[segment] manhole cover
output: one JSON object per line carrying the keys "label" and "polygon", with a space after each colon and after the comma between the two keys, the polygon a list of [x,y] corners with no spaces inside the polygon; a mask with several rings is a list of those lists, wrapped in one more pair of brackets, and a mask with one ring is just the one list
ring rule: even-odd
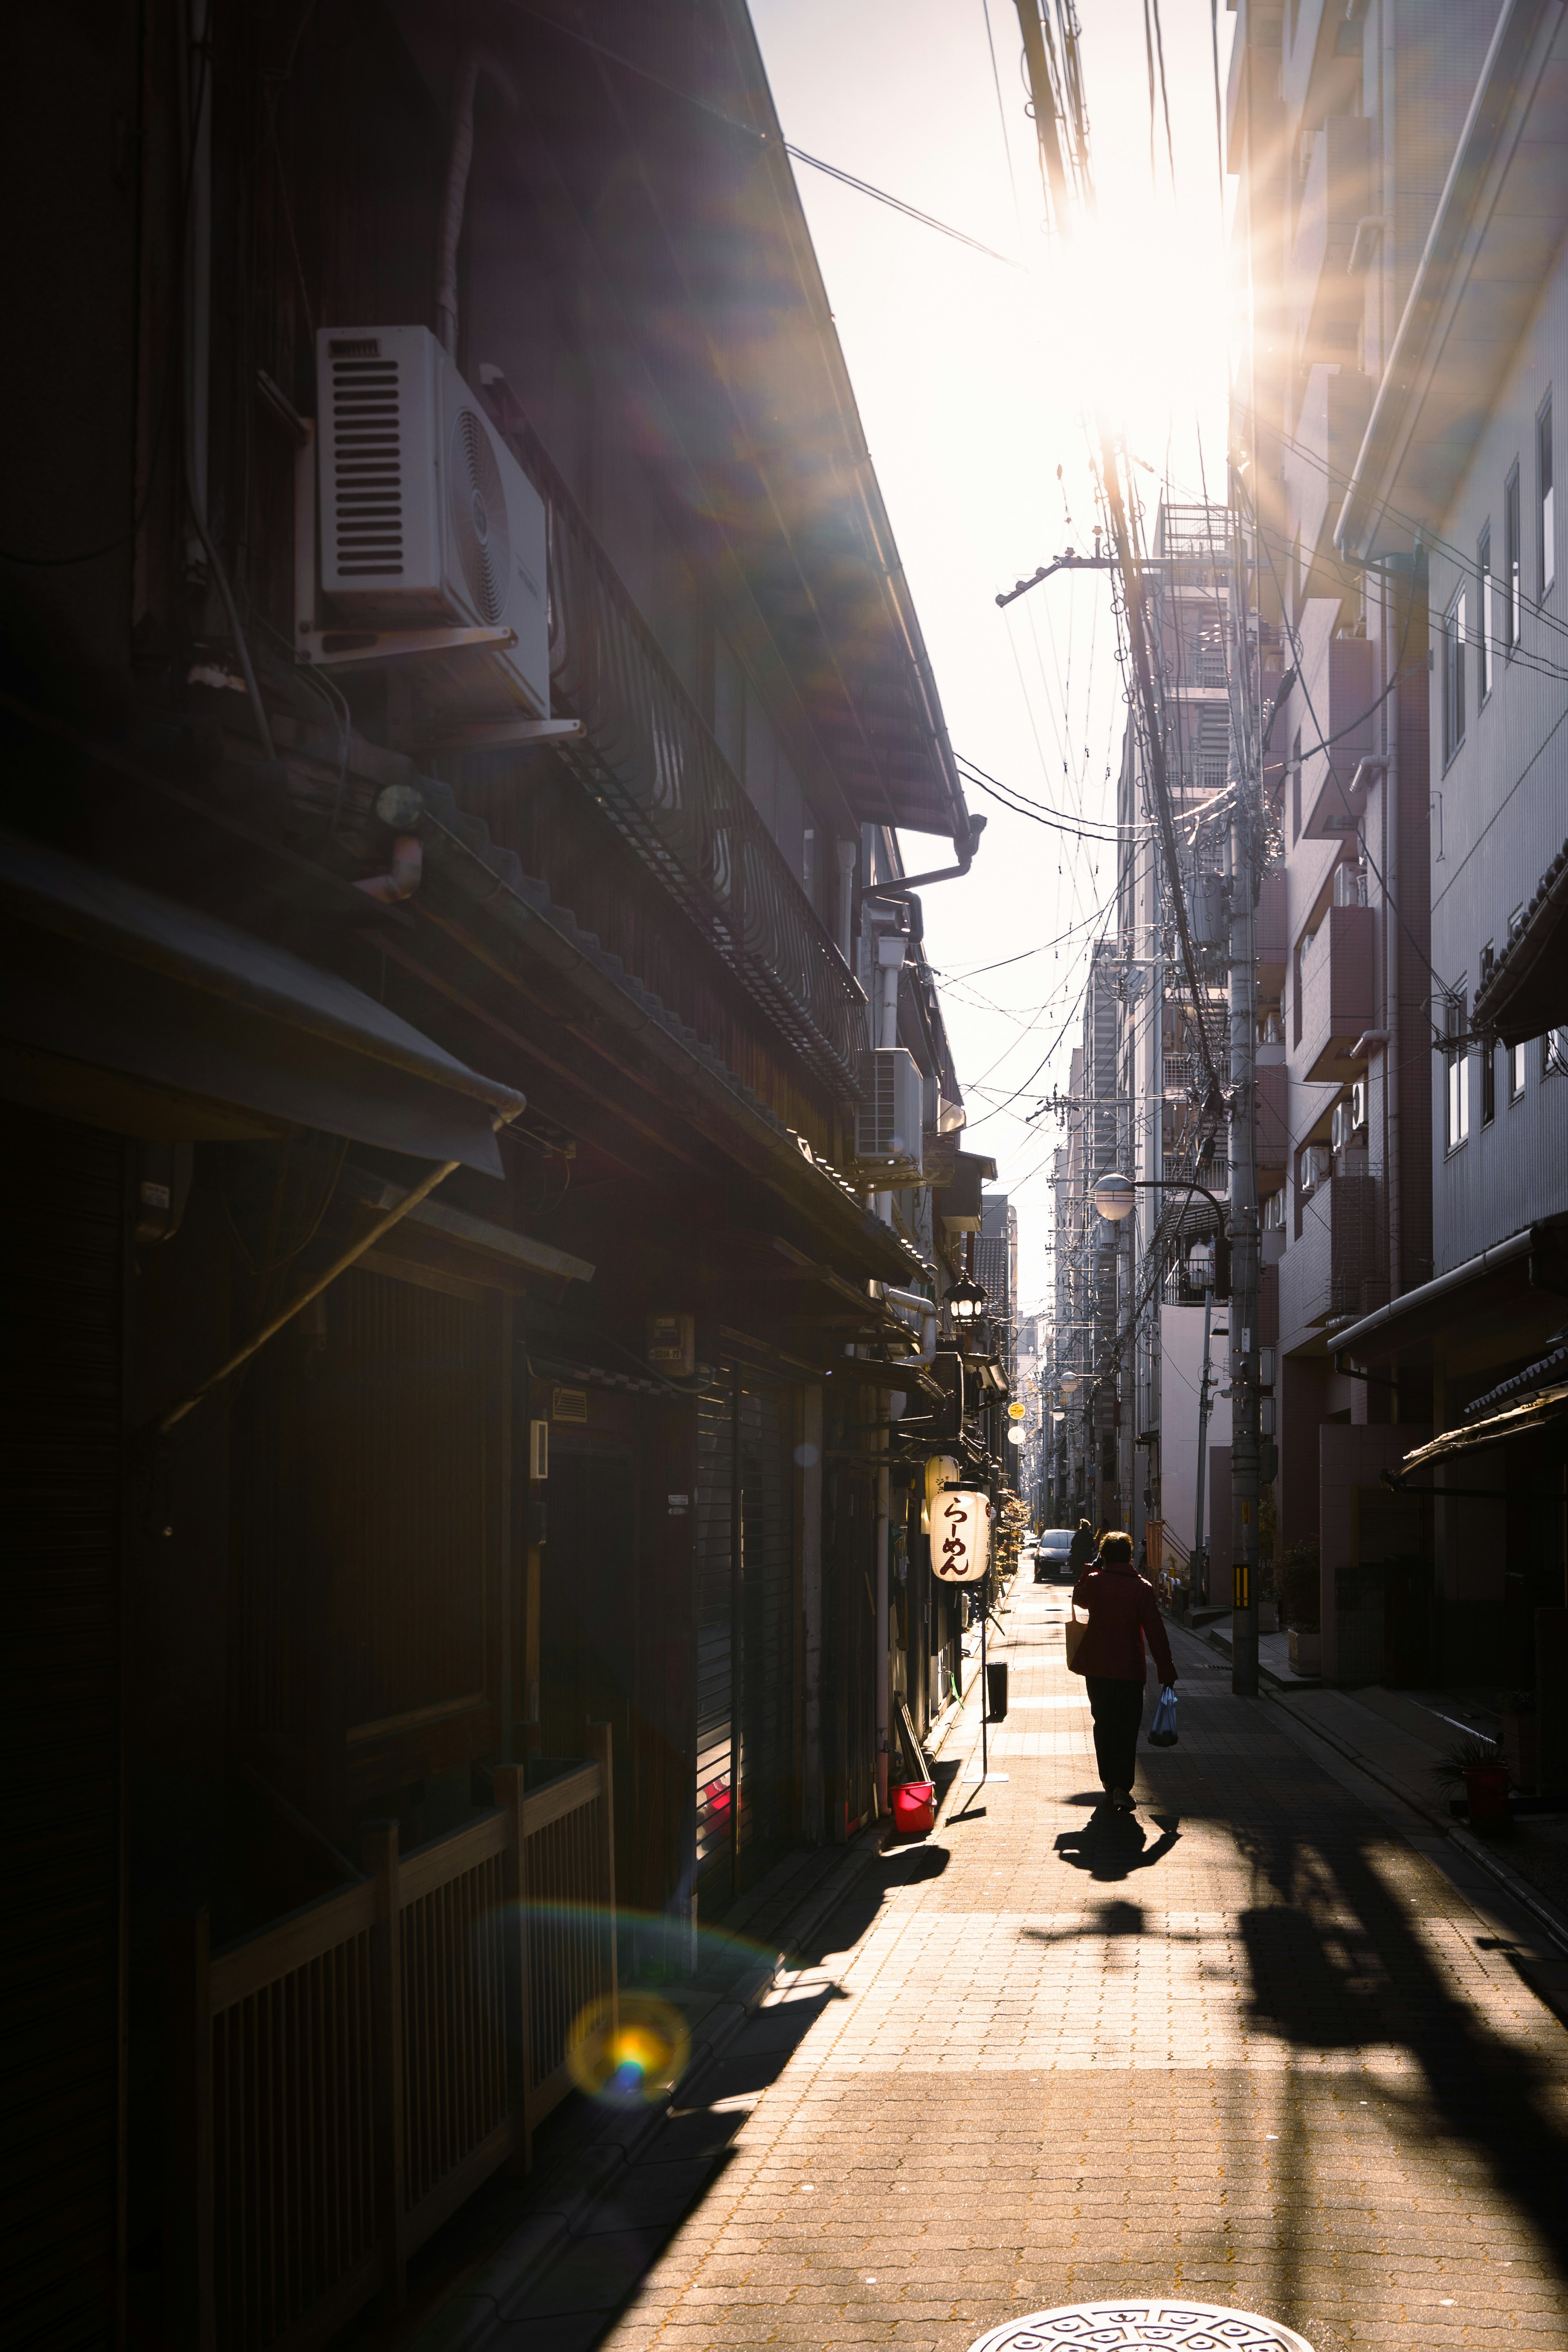
{"label": "manhole cover", "polygon": [[1064,2306],[1009,2320],[977,2340],[970,2352],[1123,2352],[1123,2347],[1158,2347],[1168,2352],[1312,2352],[1306,2340],[1293,2331],[1259,2315],[1193,2302],[1153,2301],[1149,2302],[1111,2302]]}

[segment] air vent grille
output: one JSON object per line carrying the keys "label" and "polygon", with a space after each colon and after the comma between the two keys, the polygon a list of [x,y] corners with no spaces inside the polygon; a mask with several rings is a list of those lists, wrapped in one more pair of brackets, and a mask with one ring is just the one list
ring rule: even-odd
{"label": "air vent grille", "polygon": [[396,359],[353,355],[354,347],[334,344],[332,357],[334,509],[338,574],[349,578],[399,578],[403,571],[403,519],[401,468],[399,365]]}
{"label": "air vent grille", "polygon": [[448,492],[453,536],[471,600],[485,624],[497,626],[506,616],[510,587],[510,544],[504,485],[487,432],[475,410],[464,406],[454,420],[448,458]]}

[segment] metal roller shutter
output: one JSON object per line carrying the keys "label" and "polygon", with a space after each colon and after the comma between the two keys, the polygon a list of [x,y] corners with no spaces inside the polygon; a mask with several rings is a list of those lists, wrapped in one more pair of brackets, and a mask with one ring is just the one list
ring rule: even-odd
{"label": "metal roller shutter", "polygon": [[792,1503],[793,1392],[734,1374],[726,1388],[698,1400],[695,1557],[698,1690],[695,1786],[697,1885],[711,1906],[755,1880],[789,1843],[794,1828],[796,1650],[795,1549]]}
{"label": "metal roller shutter", "polygon": [[728,1888],[732,1857],[730,1789],[732,1730],[732,1528],[733,1403],[729,1387],[700,1397],[697,1405],[697,1471],[695,1542],[696,1673],[695,1801],[696,1816],[695,1878],[699,1888],[712,1887],[719,1880]]}
{"label": "metal roller shutter", "polygon": [[0,2173],[0,2334],[9,2347],[101,2346],[115,2337],[120,2179],[121,2017],[120,1686],[120,1477],[125,1148],[120,1139],[0,1104],[0,1220],[8,1261],[0,1286],[0,1508],[6,1535],[0,1559],[0,1728],[6,1890],[0,1937],[0,2060],[6,2118]]}
{"label": "metal roller shutter", "polygon": [[740,1397],[743,1560],[742,1754],[740,1836],[741,1884],[759,1875],[789,1843],[792,1827],[795,1617],[791,1462],[792,1392],[779,1389],[747,1389]]}

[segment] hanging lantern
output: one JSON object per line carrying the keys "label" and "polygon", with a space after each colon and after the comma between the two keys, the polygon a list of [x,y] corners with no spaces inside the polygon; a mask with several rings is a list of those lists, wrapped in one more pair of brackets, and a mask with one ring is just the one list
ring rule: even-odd
{"label": "hanging lantern", "polygon": [[960,1464],[954,1456],[935,1455],[927,1458],[925,1467],[925,1495],[927,1510],[932,1509],[944,1488],[956,1485],[960,1475]]}
{"label": "hanging lantern", "polygon": [[991,1517],[990,1500],[983,1492],[949,1486],[936,1499],[930,1508],[930,1541],[932,1571],[941,1581],[956,1583],[978,1580],[986,1575],[988,1567]]}
{"label": "hanging lantern", "polygon": [[988,1302],[988,1292],[970,1277],[965,1276],[948,1291],[946,1300],[951,1319],[962,1330],[967,1330],[984,1314]]}

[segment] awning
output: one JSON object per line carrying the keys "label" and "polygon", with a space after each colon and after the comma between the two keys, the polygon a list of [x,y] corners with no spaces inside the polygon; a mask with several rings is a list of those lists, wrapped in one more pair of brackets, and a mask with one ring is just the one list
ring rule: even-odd
{"label": "awning", "polygon": [[1474,1032],[1495,1032],[1507,1047],[1527,1042],[1568,1021],[1568,845],[1566,841],[1541,878],[1520,927],[1477,990],[1470,1020]]}
{"label": "awning", "polygon": [[1359,1367],[1406,1354],[1458,1324],[1469,1335],[1495,1336],[1504,1360],[1519,1360],[1521,1338],[1530,1345],[1529,1320],[1531,1315],[1561,1322],[1562,1286],[1568,1275],[1568,1218],[1559,1214],[1540,1221],[1491,1244],[1467,1260],[1396,1297],[1330,1335],[1337,1370],[1355,1375]]}
{"label": "awning", "polygon": [[1531,1398],[1469,1425],[1450,1429],[1404,1457],[1399,1477],[1400,1484],[1415,1471],[1511,1438],[1531,1434],[1548,1423],[1568,1416],[1568,1382],[1543,1390]]}
{"label": "awning", "polygon": [[496,1112],[522,1107],[517,1091],[475,1072],[350,983],[214,918],[5,832],[0,835],[0,1088],[32,1103],[131,1135],[203,1139],[315,1129],[423,1160],[459,1161],[493,1175],[502,1172],[493,1126]]}

